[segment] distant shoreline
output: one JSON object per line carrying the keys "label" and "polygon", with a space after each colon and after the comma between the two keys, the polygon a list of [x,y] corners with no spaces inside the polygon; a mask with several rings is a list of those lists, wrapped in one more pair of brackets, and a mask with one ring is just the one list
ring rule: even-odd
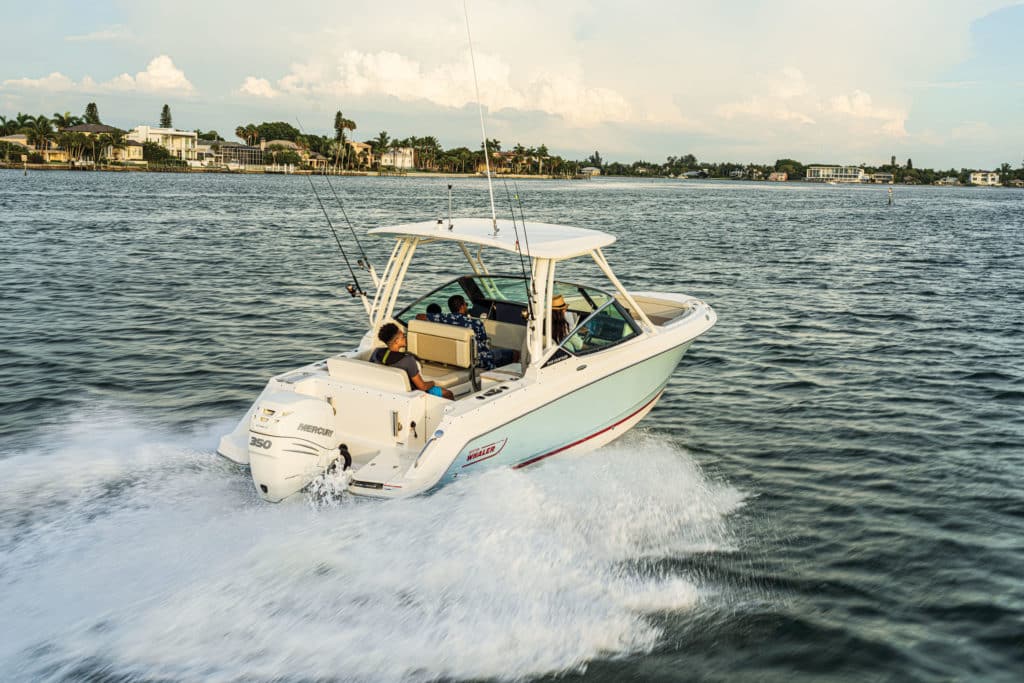
{"label": "distant shoreline", "polygon": [[[307,169],[300,169],[289,172],[278,170],[234,169],[199,167],[182,167],[172,166],[155,168],[135,166],[70,167],[65,164],[16,164],[0,162],[0,170],[44,172],[56,171],[90,173],[94,172],[113,173],[142,173],[244,175],[322,175],[338,177],[408,177],[415,178],[484,179],[485,175],[478,173],[448,173],[433,171],[384,172],[364,171],[348,171],[337,173],[315,173]],[[821,182],[809,181],[803,178],[781,181],[738,179],[725,177],[691,178],[675,178],[664,176],[603,175],[599,176],[575,177],[530,174],[494,173],[491,178],[518,180],[562,180],[621,179],[677,181],[691,183],[707,180],[771,185],[827,185]],[[843,182],[838,186],[866,187],[870,186],[901,187],[1000,187],[1006,189],[1024,189],[1022,186],[1007,185],[989,186],[967,184],[911,183]]]}
{"label": "distant shoreline", "polygon": [[[0,163],[0,169],[19,171],[56,171],[89,173],[94,172],[131,173],[205,174],[252,175],[320,175],[352,177],[404,177],[473,178],[484,178],[484,175],[475,173],[449,173],[430,171],[389,172],[359,171],[349,171],[323,174],[304,169],[300,169],[289,172],[278,170],[231,169],[202,167],[159,167],[127,166],[71,167],[65,164]],[[563,176],[501,173],[492,174],[492,178],[553,180],[568,179]]]}

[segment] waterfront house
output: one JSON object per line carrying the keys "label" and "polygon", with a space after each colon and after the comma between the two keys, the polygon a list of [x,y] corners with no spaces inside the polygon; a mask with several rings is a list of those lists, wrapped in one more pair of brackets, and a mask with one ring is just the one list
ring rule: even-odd
{"label": "waterfront house", "polygon": [[855,166],[809,166],[806,170],[805,180],[812,182],[829,182],[852,183],[860,183],[868,181],[869,177],[862,168]]}
{"label": "waterfront house", "polygon": [[210,147],[214,152],[214,163],[225,165],[232,169],[244,169],[250,167],[262,167],[264,163],[263,150],[258,146],[251,146],[229,141],[221,141]]}
{"label": "waterfront house", "polygon": [[414,148],[410,147],[400,147],[388,150],[380,155],[380,166],[406,170],[414,168]]}
{"label": "waterfront house", "polygon": [[346,144],[350,151],[350,157],[356,161],[355,165],[362,167],[372,167],[375,162],[375,157],[373,151],[373,146],[367,143],[347,140]]}
{"label": "waterfront house", "polygon": [[38,153],[42,158],[44,163],[57,162],[62,163],[66,163],[70,160],[67,151],[59,147],[57,143],[51,140],[47,140],[45,146],[41,148],[28,143],[27,134],[15,134],[2,137],[0,137],[0,142],[5,142],[11,144],[20,146],[25,148],[25,153],[28,154]]}
{"label": "waterfront house", "polygon": [[198,138],[196,144],[196,152],[197,160],[203,165],[219,164],[221,161],[218,154],[220,145],[226,144],[225,141],[204,139]]}
{"label": "waterfront house", "polygon": [[936,185],[950,186],[959,185],[961,184],[959,180],[956,176],[947,176],[939,180],[935,181]]}
{"label": "waterfront house", "polygon": [[601,175],[601,169],[596,167],[590,166],[580,168],[579,172],[580,174],[587,175],[593,177]]}
{"label": "waterfront house", "polygon": [[27,142],[27,135],[19,133],[0,137],[0,142],[2,142],[23,147],[27,151],[30,147]]}
{"label": "waterfront house", "polygon": [[305,160],[306,164],[314,171],[325,171],[328,165],[328,158],[314,151],[310,151]]}
{"label": "waterfront house", "polygon": [[132,164],[139,164],[144,163],[143,154],[143,144],[133,140],[124,140],[121,146],[113,146],[110,152],[109,158],[114,161]]}
{"label": "waterfront house", "polygon": [[1000,177],[998,173],[987,171],[975,171],[970,174],[969,180],[969,184],[973,185],[988,186],[996,186],[1000,185]]}
{"label": "waterfront house", "polygon": [[81,124],[64,128],[62,132],[73,133],[81,133],[89,137],[94,137],[102,134],[106,134],[114,136],[124,134],[124,131],[115,127],[109,126],[102,124]]}
{"label": "waterfront house", "polygon": [[788,172],[776,172],[778,171],[769,173],[768,181],[773,182],[786,182],[788,179]]}
{"label": "waterfront house", "polygon": [[197,162],[197,145],[198,135],[192,131],[183,131],[171,128],[157,128],[140,124],[127,133],[127,139],[141,143],[151,142],[158,144],[168,150],[173,158],[188,162]]}
{"label": "waterfront house", "polygon": [[890,173],[881,172],[877,173],[871,174],[871,182],[873,183],[892,184],[894,181],[894,174]]}

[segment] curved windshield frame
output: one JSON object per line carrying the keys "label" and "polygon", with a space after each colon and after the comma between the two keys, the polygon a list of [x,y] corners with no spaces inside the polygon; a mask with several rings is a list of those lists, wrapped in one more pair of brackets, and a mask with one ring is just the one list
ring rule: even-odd
{"label": "curved windshield frame", "polygon": [[[525,323],[521,315],[515,316],[509,315],[513,311],[526,311],[528,298],[528,281],[519,275],[465,275],[446,282],[403,308],[393,317],[403,323],[418,314],[425,314],[429,304],[439,304],[443,313],[449,313],[448,300],[453,295],[461,295],[469,305],[469,314],[478,317],[483,313],[493,319],[509,318],[507,322]],[[559,294],[563,296],[573,317],[578,320],[587,317],[615,300],[614,294],[600,288],[566,281],[555,280],[552,296]]]}
{"label": "curved windshield frame", "polygon": [[429,304],[437,304],[443,313],[449,313],[448,299],[455,295],[461,296],[468,302],[470,315],[478,317],[482,314],[489,315],[497,308],[519,310],[527,310],[527,285],[522,276],[502,275],[466,275],[451,280],[440,286],[403,308],[394,318],[404,324],[410,319],[419,314],[426,314]]}
{"label": "curved windshield frame", "polygon": [[547,362],[545,366],[553,364],[572,356],[582,356],[608,349],[635,337],[640,334],[640,327],[616,299],[611,298],[580,321],[559,345],[558,349]]}

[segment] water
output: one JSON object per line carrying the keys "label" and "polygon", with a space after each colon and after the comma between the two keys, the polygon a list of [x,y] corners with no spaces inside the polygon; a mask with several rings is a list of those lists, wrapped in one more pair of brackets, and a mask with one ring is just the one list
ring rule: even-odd
{"label": "water", "polygon": [[[213,453],[217,438],[237,420],[270,375],[350,347],[362,310],[343,291],[349,279],[305,178],[0,172],[0,375],[6,387],[0,406],[0,665],[13,680],[742,680],[1018,680],[1024,670],[1024,192],[962,188],[896,188],[896,206],[887,207],[886,188],[663,181],[520,182],[527,218],[598,228],[625,238],[606,253],[629,287],[694,293],[716,305],[720,323],[691,349],[658,407],[626,438],[596,453],[467,479],[428,497],[387,503],[306,496],[273,507],[257,500],[246,473]],[[448,200],[443,179],[337,179],[357,228],[445,215]],[[455,181],[456,213],[487,213],[485,185],[476,180]],[[370,258],[382,267],[388,245],[364,238]]]}

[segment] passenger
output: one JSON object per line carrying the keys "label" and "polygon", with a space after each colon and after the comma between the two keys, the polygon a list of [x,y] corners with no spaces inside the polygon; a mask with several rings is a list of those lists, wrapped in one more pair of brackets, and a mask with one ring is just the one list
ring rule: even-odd
{"label": "passenger", "polygon": [[426,313],[417,314],[415,317],[419,320],[426,321],[431,320],[436,322],[436,318],[442,314],[442,309],[440,305],[436,303],[431,303],[427,306]]}
{"label": "passenger", "polygon": [[[573,324],[568,318],[568,306],[561,294],[557,294],[552,299],[552,327],[554,340],[569,351],[576,352],[582,349],[584,345],[584,340],[579,333],[569,335],[573,328]],[[587,328],[582,328],[584,332]]]}
{"label": "passenger", "polygon": [[403,331],[394,323],[387,323],[381,327],[378,333],[378,338],[387,345],[386,348],[378,348],[371,354],[370,362],[378,363],[388,366],[400,368],[406,372],[412,386],[427,393],[451,400],[455,398],[451,391],[440,387],[431,381],[425,381],[420,374],[420,365],[414,355],[404,352],[406,345],[406,337]]}
{"label": "passenger", "polygon": [[454,295],[447,300],[451,312],[447,314],[428,314],[428,319],[434,322],[439,322],[473,329],[476,341],[478,362],[478,367],[484,370],[488,370],[518,361],[519,356],[518,352],[507,349],[490,349],[489,340],[483,322],[469,315],[467,303],[461,295]]}

